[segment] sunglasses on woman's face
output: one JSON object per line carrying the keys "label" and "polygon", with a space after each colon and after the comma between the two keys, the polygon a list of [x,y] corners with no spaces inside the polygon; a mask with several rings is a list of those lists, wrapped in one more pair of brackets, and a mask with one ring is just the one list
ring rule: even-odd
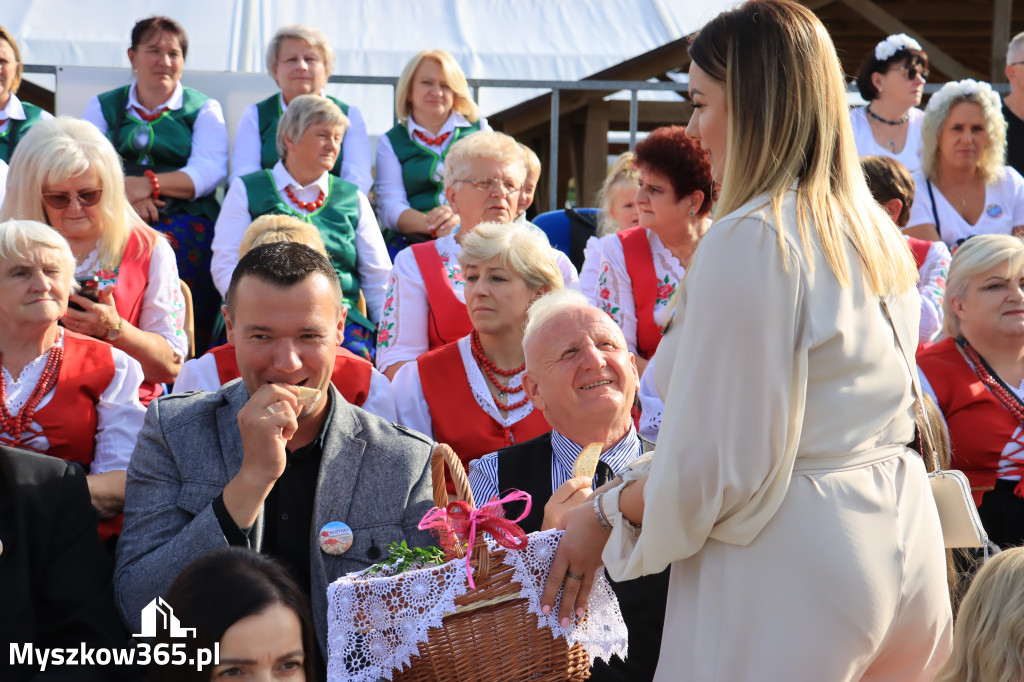
{"label": "sunglasses on woman's face", "polygon": [[59,193],[46,193],[42,194],[42,198],[45,204],[51,208],[57,210],[62,210],[67,208],[73,200],[77,201],[81,207],[90,207],[96,205],[100,200],[102,193],[102,189],[95,189],[82,192],[77,194]]}
{"label": "sunglasses on woman's face", "polygon": [[905,71],[907,79],[912,81],[916,79],[919,74],[925,81],[929,78],[930,70],[918,64],[908,65],[894,67],[894,70]]}

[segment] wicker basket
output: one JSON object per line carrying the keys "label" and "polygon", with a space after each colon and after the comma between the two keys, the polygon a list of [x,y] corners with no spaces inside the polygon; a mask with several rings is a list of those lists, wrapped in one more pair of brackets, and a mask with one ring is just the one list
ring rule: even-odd
{"label": "wicker basket", "polygon": [[[456,612],[444,618],[442,627],[429,629],[428,640],[419,645],[419,656],[413,658],[410,667],[397,671],[394,679],[403,682],[469,682],[518,681],[544,682],[587,680],[590,676],[590,659],[581,643],[570,647],[563,637],[553,637],[550,629],[538,627],[538,618],[527,610],[526,598],[519,597],[519,585],[512,580],[513,568],[503,563],[504,550],[489,552],[486,542],[478,535],[472,553],[476,590],[456,599]],[[434,448],[431,462],[435,506],[446,507],[449,501],[445,485],[444,466],[446,462],[451,471],[459,497],[475,505],[463,465],[449,446],[442,444]]]}

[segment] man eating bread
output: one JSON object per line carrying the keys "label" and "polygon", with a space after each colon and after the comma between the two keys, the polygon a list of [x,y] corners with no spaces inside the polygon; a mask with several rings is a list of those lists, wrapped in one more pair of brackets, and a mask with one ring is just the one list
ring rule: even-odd
{"label": "man eating bread", "polygon": [[[553,429],[550,433],[487,455],[471,463],[469,479],[474,497],[479,503],[516,488],[532,496],[531,512],[519,525],[527,532],[557,527],[565,510],[579,504],[593,504],[592,488],[607,484],[652,446],[638,436],[630,413],[639,381],[636,365],[620,329],[607,314],[589,304],[580,292],[561,290],[541,297],[530,307],[523,341],[526,363],[523,385],[527,396]],[[668,582],[668,571],[613,585],[629,632],[627,660],[596,661],[590,681],[652,679],[658,661]],[[523,511],[521,503],[506,504],[506,517],[515,518]]]}
{"label": "man eating bread", "polygon": [[346,402],[330,380],[344,323],[341,287],[333,267],[321,254],[302,244],[283,242],[256,246],[241,259],[232,276],[224,310],[228,340],[234,347],[241,378],[228,383],[215,393],[196,392],[169,395],[151,404],[128,470],[124,530],[118,546],[115,582],[119,607],[134,632],[139,632],[141,610],[155,597],[163,595],[179,573],[201,554],[229,545],[244,546],[281,559],[310,596],[321,653],[326,653],[326,586],[337,577],[380,561],[394,540],[418,547],[434,544],[431,536],[415,526],[433,504],[429,464],[432,442],[424,436],[389,423]]}

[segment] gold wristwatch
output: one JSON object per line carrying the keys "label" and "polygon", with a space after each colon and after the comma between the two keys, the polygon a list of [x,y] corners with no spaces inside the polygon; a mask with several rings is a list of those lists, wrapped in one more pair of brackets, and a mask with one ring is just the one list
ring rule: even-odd
{"label": "gold wristwatch", "polygon": [[113,342],[119,337],[123,323],[123,319],[119,317],[118,323],[113,327],[108,330],[105,336],[106,340]]}

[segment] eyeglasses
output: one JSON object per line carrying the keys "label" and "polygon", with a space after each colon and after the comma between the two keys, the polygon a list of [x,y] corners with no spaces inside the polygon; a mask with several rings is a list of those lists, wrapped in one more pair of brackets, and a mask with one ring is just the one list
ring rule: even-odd
{"label": "eyeglasses", "polygon": [[1010,63],[1006,65],[1008,66],[1014,66],[1024,64],[1024,61],[1015,61]]}
{"label": "eyeglasses", "polygon": [[100,201],[102,193],[102,189],[92,189],[74,195],[66,193],[46,193],[42,194],[42,199],[47,206],[56,210],[62,210],[67,208],[74,199],[83,207],[90,207],[95,205]]}
{"label": "eyeglasses", "polygon": [[475,180],[461,180],[458,182],[463,182],[471,185],[476,189],[483,192],[494,192],[500,188],[507,194],[511,195],[519,191],[522,187],[509,181],[496,178],[482,178]]}
{"label": "eyeglasses", "polygon": [[908,80],[915,80],[919,74],[924,80],[928,79],[930,73],[929,69],[915,64],[915,65],[894,67],[894,70],[902,71],[906,72],[906,76]]}

